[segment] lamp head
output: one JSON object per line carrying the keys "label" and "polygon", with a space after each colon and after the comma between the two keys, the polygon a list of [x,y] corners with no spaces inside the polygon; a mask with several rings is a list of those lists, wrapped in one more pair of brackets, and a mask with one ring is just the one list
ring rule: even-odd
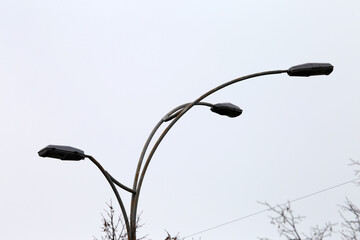
{"label": "lamp head", "polygon": [[210,110],[220,115],[224,115],[232,118],[236,117],[242,114],[242,109],[235,105],[230,103],[219,103],[213,105]]}
{"label": "lamp head", "polygon": [[290,68],[287,72],[289,76],[298,76],[307,77],[315,75],[328,75],[332,72],[334,67],[331,64],[327,63],[307,63],[305,64],[297,65]]}
{"label": "lamp head", "polygon": [[57,159],[73,161],[77,161],[81,160],[85,158],[85,154],[82,150],[68,146],[52,145],[48,145],[48,146],[39,151],[38,154],[39,156],[44,157],[56,158]]}

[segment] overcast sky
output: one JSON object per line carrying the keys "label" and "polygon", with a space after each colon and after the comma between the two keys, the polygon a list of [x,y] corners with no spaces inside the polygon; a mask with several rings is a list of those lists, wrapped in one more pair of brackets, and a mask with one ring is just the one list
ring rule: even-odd
{"label": "overcast sky", "polygon": [[[114,196],[106,180],[90,161],[65,162],[37,156],[37,152],[49,144],[67,145],[79,148],[93,156],[117,179],[131,187],[137,162],[145,140],[162,116],[176,106],[194,100],[206,91],[234,78],[261,71],[282,69],[308,62],[329,62],[335,66],[332,75],[307,78],[291,78],[285,74],[261,77],[236,84],[207,98],[208,103],[231,102],[245,110],[240,117],[232,119],[214,114],[204,107],[192,108],[173,128],[160,146],[149,168],[143,185],[139,206],[144,226],[139,233],[154,240],[165,239],[166,231],[186,236],[265,209],[257,201],[267,201],[272,204],[285,202],[356,178],[348,164],[350,158],[360,160],[360,83],[359,79],[360,53],[360,2],[356,0],[250,1],[194,1],[52,0],[0,0],[0,162],[0,239],[34,239],[39,240],[90,239],[100,235],[101,213],[111,198],[119,213]],[[296,212],[307,217],[301,227],[301,232],[308,232],[308,227],[328,221],[339,222],[338,206],[348,197],[356,203],[360,203],[359,187],[349,184],[294,203],[293,207]],[[275,227],[270,224],[267,212],[194,236],[203,240],[278,238]],[[121,191],[126,207],[129,207],[129,193]]]}

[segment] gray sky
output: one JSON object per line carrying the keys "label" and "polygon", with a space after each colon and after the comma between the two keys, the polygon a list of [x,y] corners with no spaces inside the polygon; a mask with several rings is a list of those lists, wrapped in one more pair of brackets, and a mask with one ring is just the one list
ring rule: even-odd
{"label": "gray sky", "polygon": [[[208,102],[233,102],[244,110],[242,117],[232,119],[216,115],[202,107],[192,109],[174,127],[159,148],[149,168],[142,190],[139,207],[144,225],[139,235],[149,234],[152,239],[164,239],[165,230],[185,236],[264,209],[257,201],[267,201],[272,204],[285,202],[352,179],[354,175],[348,164],[349,158],[360,159],[360,84],[357,76],[360,63],[359,0],[338,1],[199,1],[72,1],[64,0],[46,1],[2,0],[0,4],[0,107],[1,111],[0,226],[0,239],[89,239],[100,234],[101,213],[111,198],[116,203],[110,188],[100,172],[89,161],[65,162],[37,157],[37,151],[49,144],[71,145],[93,155],[119,181],[131,186],[138,158],[147,136],[161,117],[175,106],[194,100],[203,93],[222,83],[243,75],[266,70],[285,69],[294,65],[309,62],[331,62],[335,67],[332,75],[309,78],[291,78],[285,75],[263,77],[236,84],[207,98]],[[309,226],[330,221],[339,221],[338,206],[348,197],[359,204],[359,188],[349,184],[292,204],[296,212],[307,216],[301,231],[306,232]],[[265,236],[277,238],[277,233],[265,213],[195,236],[205,240],[226,239],[254,239]],[[129,203],[129,194],[121,192],[127,207]]]}

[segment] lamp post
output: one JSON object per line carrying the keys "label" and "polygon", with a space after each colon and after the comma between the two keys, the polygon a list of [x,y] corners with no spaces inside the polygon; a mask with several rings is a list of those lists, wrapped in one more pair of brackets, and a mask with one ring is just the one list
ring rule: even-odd
{"label": "lamp post", "polygon": [[[317,75],[329,75],[333,70],[333,66],[328,63],[308,63],[291,67],[287,70],[277,70],[261,72],[241,77],[222,84],[215,88],[207,92],[194,101],[189,103],[183,104],[173,109],[162,118],[154,128],[146,141],[139,159],[136,170],[132,189],[122,184],[114,178],[91,156],[85,154],[82,150],[67,146],[51,145],[48,146],[38,152],[39,156],[43,157],[58,158],[56,159],[78,161],[87,158],[95,164],[104,175],[111,187],[116,197],[121,209],[124,218],[127,234],[129,240],[136,240],[136,219],[138,202],[142,185],[147,169],[156,150],[163,139],[175,123],[188,111],[195,105],[210,107],[211,111],[220,115],[224,115],[230,117],[237,117],[243,112],[240,108],[230,103],[211,104],[201,101],[206,97],[228,86],[241,81],[261,76],[287,73],[289,76],[306,77]],[[131,198],[130,215],[128,215],[115,185],[132,194]],[[143,165],[144,158],[149,145],[154,135],[162,124],[171,121],[155,143]]]}
{"label": "lamp post", "polygon": [[[108,173],[96,159],[90,155],[86,155],[83,150],[68,146],[54,145],[48,145],[48,146],[39,151],[38,155],[42,157],[46,157],[58,159],[65,161],[78,161],[83,160],[87,158],[97,166],[104,176],[110,185],[115,195],[123,215],[126,229],[129,240],[136,239],[136,221],[134,226],[131,225],[129,218],[119,193],[115,185],[131,193],[133,197],[137,194],[136,190],[130,188],[124,185],[117,180]],[[220,115],[224,115],[232,118],[241,115],[242,111],[239,107],[230,103],[223,103],[213,104],[205,102],[199,102],[195,105],[210,107],[210,110]],[[186,103],[179,106],[168,113],[161,119],[152,132],[149,137],[149,139],[146,149],[151,140],[151,139],[158,129],[162,123],[167,122],[177,117],[181,110],[190,103]],[[131,214],[130,217],[131,220]]]}

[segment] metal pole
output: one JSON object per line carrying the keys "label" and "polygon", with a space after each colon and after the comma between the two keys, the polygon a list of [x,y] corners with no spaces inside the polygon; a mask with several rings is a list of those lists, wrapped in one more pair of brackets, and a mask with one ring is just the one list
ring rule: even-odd
{"label": "metal pole", "polygon": [[[130,240],[136,240],[136,212],[135,214],[133,210],[135,207],[135,201],[137,193],[136,189],[137,189],[138,180],[142,164],[145,154],[152,139],[155,134],[161,125],[161,124],[170,120],[174,118],[180,113],[179,110],[181,110],[185,107],[191,103],[188,103],[180,105],[169,112],[159,121],[152,131],[147,140],[144,146],[138,162],[137,168],[135,174],[132,192],[131,206],[130,213],[130,228],[133,230],[132,235],[133,239]],[[195,105],[201,105],[211,107],[214,105],[206,102],[199,102]]]}

